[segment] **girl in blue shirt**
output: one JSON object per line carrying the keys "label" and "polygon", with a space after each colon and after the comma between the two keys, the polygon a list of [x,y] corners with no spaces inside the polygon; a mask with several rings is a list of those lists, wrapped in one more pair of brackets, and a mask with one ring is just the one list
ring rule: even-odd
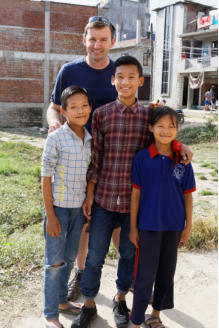
{"label": "girl in blue shirt", "polygon": [[145,314],[154,283],[154,297],[152,314],[146,321],[147,326],[151,328],[165,328],[160,319],[160,310],[173,308],[173,293],[174,279],[177,257],[177,249],[179,244],[185,246],[189,238],[192,226],[192,192],[196,190],[193,170],[191,164],[185,165],[180,162],[180,146],[175,139],[178,128],[178,117],[176,112],[170,108],[166,106],[157,108],[152,112],[149,127],[151,134],[152,143],[150,147],[139,152],[136,156],[133,163],[133,186],[131,202],[131,207],[130,240],[136,247],[136,278],[134,290],[133,306],[130,318],[134,328],[138,328],[145,319]]}

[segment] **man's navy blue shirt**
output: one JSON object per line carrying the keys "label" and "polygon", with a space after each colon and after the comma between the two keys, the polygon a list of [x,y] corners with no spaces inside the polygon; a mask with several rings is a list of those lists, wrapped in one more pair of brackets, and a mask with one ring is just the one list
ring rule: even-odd
{"label": "man's navy blue shirt", "polygon": [[141,190],[140,196],[139,217],[139,221],[138,225],[139,229],[153,231],[180,231],[184,229],[186,216],[184,201],[184,194],[192,192],[196,190],[195,180],[193,170],[191,164],[185,165],[178,162],[178,163],[173,166],[171,164],[171,158],[159,154],[154,144],[153,143],[150,147],[137,153],[134,159],[132,172],[133,176],[133,187]]}
{"label": "man's navy blue shirt", "polygon": [[[117,92],[115,88],[111,83],[111,77],[114,73],[114,63],[111,59],[109,64],[106,68],[102,69],[95,69],[89,66],[86,62],[85,57],[83,58],[63,65],[57,76],[56,82],[50,100],[57,105],[61,105],[60,100],[61,94],[64,89],[72,85],[76,85],[85,88],[92,103],[92,112],[97,108],[107,103],[114,101],[117,97]],[[89,131],[91,131],[91,125],[92,115],[90,115],[90,118],[86,126]]]}

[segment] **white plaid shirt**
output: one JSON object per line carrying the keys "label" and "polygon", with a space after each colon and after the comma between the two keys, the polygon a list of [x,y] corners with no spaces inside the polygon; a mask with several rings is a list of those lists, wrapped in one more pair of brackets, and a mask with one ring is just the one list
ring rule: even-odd
{"label": "white plaid shirt", "polygon": [[87,182],[86,175],[91,155],[91,140],[92,138],[88,131],[85,129],[84,143],[71,129],[66,122],[61,128],[48,135],[45,145],[42,158],[42,167],[41,176],[46,177],[52,177],[52,186],[53,204],[56,206],[70,208],[76,208],[81,207],[85,198],[86,186]]}

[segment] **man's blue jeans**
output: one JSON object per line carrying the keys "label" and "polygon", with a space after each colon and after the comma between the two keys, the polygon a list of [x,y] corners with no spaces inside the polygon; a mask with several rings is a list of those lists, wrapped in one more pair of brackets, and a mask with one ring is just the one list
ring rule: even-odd
{"label": "man's blue jeans", "polygon": [[[46,318],[57,318],[59,315],[58,310],[59,304],[65,303],[67,300],[68,287],[67,285],[74,262],[78,252],[78,247],[81,233],[85,219],[83,215],[82,208],[63,208],[54,206],[55,213],[61,224],[61,232],[60,237],[52,237],[46,233],[46,215],[44,219],[45,253],[44,290],[44,314]],[[61,263],[61,265],[55,267],[53,266]]]}
{"label": "man's blue jeans", "polygon": [[134,269],[135,248],[129,239],[130,221],[130,217],[129,213],[110,212],[106,210],[95,203],[93,209],[90,229],[90,233],[87,259],[81,283],[82,289],[82,293],[85,298],[93,298],[98,294],[100,283],[101,273],[105,258],[108,252],[112,233],[116,223],[120,222],[121,225],[120,242],[119,250],[120,254],[120,258],[118,264],[117,278],[116,283],[117,289],[121,294],[126,294],[132,284]]}

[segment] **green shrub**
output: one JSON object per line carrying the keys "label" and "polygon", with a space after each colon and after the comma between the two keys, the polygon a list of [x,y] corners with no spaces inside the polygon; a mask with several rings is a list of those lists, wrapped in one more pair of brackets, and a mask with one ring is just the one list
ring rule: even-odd
{"label": "green shrub", "polygon": [[183,129],[178,132],[177,138],[182,142],[186,144],[195,144],[208,142],[213,141],[217,141],[218,134],[218,130],[217,125],[212,124],[212,120],[209,120],[204,126],[196,127],[190,127]]}

